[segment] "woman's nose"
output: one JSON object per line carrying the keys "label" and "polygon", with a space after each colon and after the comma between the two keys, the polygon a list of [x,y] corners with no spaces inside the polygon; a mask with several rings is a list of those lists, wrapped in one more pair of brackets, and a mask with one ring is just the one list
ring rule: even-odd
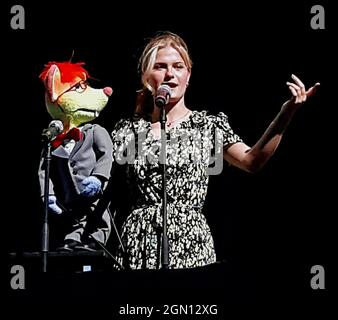
{"label": "woman's nose", "polygon": [[165,78],[171,78],[175,75],[173,75],[173,71],[172,68],[168,67],[166,70]]}

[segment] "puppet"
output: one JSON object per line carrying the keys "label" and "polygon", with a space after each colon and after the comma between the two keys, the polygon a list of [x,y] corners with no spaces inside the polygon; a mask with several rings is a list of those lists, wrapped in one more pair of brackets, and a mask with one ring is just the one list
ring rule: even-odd
{"label": "puppet", "polygon": [[[106,105],[113,91],[109,86],[102,89],[94,89],[88,83],[89,73],[83,68],[84,63],[58,62],[51,61],[46,65],[39,77],[45,84],[45,102],[47,110],[53,119],[62,121],[63,131],[51,141],[51,153],[48,203],[49,211],[56,214],[64,213],[68,217],[63,236],[63,241],[56,250],[67,251],[79,250],[94,251],[107,242],[111,227],[111,218],[108,210],[102,210],[98,213],[96,209],[109,179],[112,163],[112,143],[108,132],[101,125],[88,123],[97,118]],[[39,170],[39,177],[41,189],[41,195],[44,196],[45,173],[45,159],[42,155]]]}

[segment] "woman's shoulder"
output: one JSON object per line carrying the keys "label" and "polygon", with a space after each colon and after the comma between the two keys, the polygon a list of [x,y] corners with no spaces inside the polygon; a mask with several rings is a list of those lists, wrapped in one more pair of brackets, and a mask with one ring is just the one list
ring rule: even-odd
{"label": "woman's shoulder", "polygon": [[113,131],[118,131],[118,130],[131,128],[132,123],[132,119],[130,118],[123,118],[121,119],[120,119],[115,123],[113,127]]}
{"label": "woman's shoulder", "polygon": [[204,110],[205,111],[195,112],[193,114],[194,122],[200,124],[200,128],[204,130],[209,130],[213,132],[217,130],[223,133],[223,139],[224,143],[234,143],[243,141],[237,134],[235,134],[230,125],[228,120],[228,116],[223,112],[221,111],[211,115],[208,111]]}
{"label": "woman's shoulder", "polygon": [[196,124],[205,125],[214,125],[219,123],[223,123],[228,121],[228,117],[227,116],[224,112],[220,112],[212,114],[207,110],[204,110],[200,111],[193,111],[191,117],[192,121]]}
{"label": "woman's shoulder", "polygon": [[150,122],[149,124],[145,119],[142,118],[131,117],[127,118],[123,118],[117,121],[114,126],[113,128],[112,135],[121,135],[136,134],[148,130],[150,126]]}

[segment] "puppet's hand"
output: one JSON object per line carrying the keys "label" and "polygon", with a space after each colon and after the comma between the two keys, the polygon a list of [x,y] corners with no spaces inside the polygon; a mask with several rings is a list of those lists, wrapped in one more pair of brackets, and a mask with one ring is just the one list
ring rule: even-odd
{"label": "puppet's hand", "polygon": [[97,195],[101,189],[101,186],[102,184],[100,180],[94,176],[89,176],[82,181],[82,186],[83,184],[84,188],[81,193],[83,195],[87,197],[91,197]]}
{"label": "puppet's hand", "polygon": [[61,208],[56,204],[56,197],[54,195],[50,195],[48,199],[48,206],[50,211],[55,214],[61,214],[63,212]]}

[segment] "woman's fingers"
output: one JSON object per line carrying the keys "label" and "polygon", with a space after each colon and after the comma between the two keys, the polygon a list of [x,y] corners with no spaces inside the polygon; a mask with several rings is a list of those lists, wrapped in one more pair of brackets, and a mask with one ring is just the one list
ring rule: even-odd
{"label": "woman's fingers", "polygon": [[319,82],[314,85],[314,86],[307,90],[306,89],[304,84],[303,83],[296,75],[292,74],[291,77],[292,78],[294,82],[286,82],[292,94],[295,98],[295,103],[302,103],[306,101],[308,97],[312,96],[317,90],[320,85],[320,83]]}
{"label": "woman's fingers", "polygon": [[297,84],[290,82],[285,83],[288,85],[290,90],[292,94],[295,98],[295,103],[300,103],[305,102],[307,97],[305,89],[302,85],[302,87],[298,84]]}
{"label": "woman's fingers", "polygon": [[313,96],[318,89],[320,85],[320,84],[318,81],[314,86],[310,88],[306,91],[306,95],[309,97]]}

